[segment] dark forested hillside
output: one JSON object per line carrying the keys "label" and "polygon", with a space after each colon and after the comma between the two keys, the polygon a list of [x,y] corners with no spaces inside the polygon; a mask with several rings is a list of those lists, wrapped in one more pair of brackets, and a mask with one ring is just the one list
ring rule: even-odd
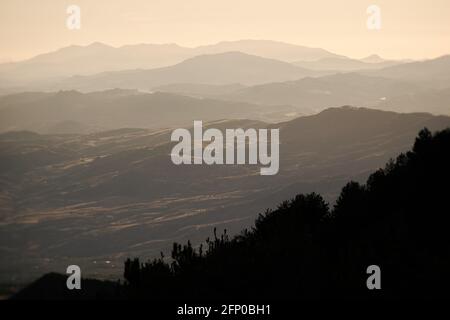
{"label": "dark forested hillside", "polygon": [[[331,209],[319,194],[301,194],[260,215],[251,229],[231,238],[226,234],[216,234],[199,247],[194,248],[189,242],[183,245],[174,243],[171,256],[143,263],[136,259],[127,259],[124,270],[125,284],[116,286],[111,293],[123,298],[171,299],[182,298],[272,298],[283,299],[331,297],[344,298],[369,298],[440,297],[448,295],[447,289],[450,281],[445,275],[450,266],[450,235],[448,231],[448,183],[450,176],[450,128],[433,134],[425,128],[418,135],[411,151],[401,155],[371,175],[364,185],[351,181],[343,188],[335,206]],[[381,269],[381,290],[369,291],[366,286],[367,275],[366,270],[369,265],[378,265]],[[25,291],[28,297],[33,296],[33,292]]]}

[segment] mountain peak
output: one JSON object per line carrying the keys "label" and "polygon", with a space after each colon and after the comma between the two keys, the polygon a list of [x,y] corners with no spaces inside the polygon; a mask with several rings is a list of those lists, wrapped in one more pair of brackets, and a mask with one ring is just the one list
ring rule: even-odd
{"label": "mountain peak", "polygon": [[379,63],[387,61],[381,57],[380,56],[376,54],[373,54],[361,59],[361,61],[368,63]]}
{"label": "mountain peak", "polygon": [[92,43],[86,46],[86,47],[97,48],[110,48],[112,47],[108,45],[101,42],[95,41],[97,42],[92,42]]}

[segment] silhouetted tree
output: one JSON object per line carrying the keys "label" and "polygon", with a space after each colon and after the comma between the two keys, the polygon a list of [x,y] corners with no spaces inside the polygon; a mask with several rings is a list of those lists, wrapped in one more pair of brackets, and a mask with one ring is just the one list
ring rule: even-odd
{"label": "silhouetted tree", "polygon": [[282,202],[275,210],[268,210],[257,218],[253,228],[231,238],[227,235],[226,230],[219,237],[215,228],[214,237],[196,249],[189,241],[184,245],[174,243],[170,262],[166,262],[163,257],[141,265],[138,259],[126,260],[124,276],[127,281],[124,295],[150,298],[199,297],[207,298],[236,297],[266,298],[345,297],[377,297],[377,293],[366,289],[366,267],[375,264],[381,266],[383,283],[382,297],[402,297],[447,296],[450,283],[447,275],[450,265],[450,213],[448,200],[450,175],[450,129],[433,134],[425,128],[419,133],[412,150],[388,162],[386,166],[370,175],[365,186],[353,181],[344,186],[332,210],[319,194],[299,194],[291,200]]}

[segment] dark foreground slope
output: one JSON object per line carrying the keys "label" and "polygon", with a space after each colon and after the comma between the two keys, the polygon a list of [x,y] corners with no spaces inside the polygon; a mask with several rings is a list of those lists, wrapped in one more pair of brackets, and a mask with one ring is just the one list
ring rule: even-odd
{"label": "dark foreground slope", "polygon": [[[423,298],[448,296],[447,289],[450,283],[446,273],[450,266],[450,248],[448,192],[450,153],[450,128],[432,135],[426,128],[420,132],[411,151],[401,155],[370,176],[365,186],[351,181],[344,187],[334,208],[330,210],[327,204],[319,194],[300,195],[279,205],[277,209],[258,216],[253,228],[230,239],[226,234],[216,235],[199,248],[194,248],[188,243],[184,245],[174,244],[170,263],[163,258],[141,264],[138,259],[126,260],[124,274],[127,283],[113,287],[103,297],[161,299],[192,298],[214,299],[225,298],[274,298],[281,299],[304,298],[368,298],[372,297],[391,298]],[[378,265],[381,269],[381,290],[369,291],[366,286],[367,275],[366,270],[369,265]],[[41,278],[39,285],[34,284],[15,297],[39,297],[41,288],[46,288],[46,278]],[[101,291],[96,295],[86,289],[83,294],[87,297],[102,297]],[[69,291],[63,291],[63,296],[70,297]]]}

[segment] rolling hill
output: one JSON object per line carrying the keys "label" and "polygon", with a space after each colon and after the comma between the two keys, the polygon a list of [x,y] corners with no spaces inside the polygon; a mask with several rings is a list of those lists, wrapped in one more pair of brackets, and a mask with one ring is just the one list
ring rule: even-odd
{"label": "rolling hill", "polygon": [[[435,130],[450,126],[450,118],[421,113],[405,114],[347,107],[326,110],[318,114],[272,125],[248,120],[214,122],[206,125],[223,130],[227,128],[280,128],[280,173],[270,177],[259,175],[259,165],[193,166],[177,166],[172,164],[169,154],[173,145],[170,141],[171,130],[125,129],[82,135],[39,135],[26,132],[11,133],[0,135],[0,200],[3,208],[0,221],[1,242],[9,245],[0,247],[2,283],[23,282],[49,271],[60,271],[76,260],[87,275],[116,278],[122,271],[122,262],[129,255],[145,257],[156,256],[161,249],[167,252],[173,241],[185,242],[189,239],[195,244],[209,236],[212,228],[227,228],[231,235],[252,224],[258,213],[301,192],[321,192],[327,200],[333,201],[338,195],[340,188],[349,180],[363,181],[371,171],[381,166],[392,157],[409,148],[418,130],[425,127]],[[13,253],[21,251],[21,258]]]}
{"label": "rolling hill", "polygon": [[201,119],[205,121],[219,119],[230,119],[251,118],[272,121],[279,121],[292,118],[292,114],[298,114],[298,108],[287,106],[269,107],[246,103],[209,99],[202,99],[168,93],[157,92],[152,94],[139,92],[132,90],[123,90],[118,89],[84,94],[76,91],[62,91],[49,93],[43,92],[34,92],[14,94],[0,97],[0,131],[23,130],[31,130],[43,133],[83,133],[127,127],[158,128],[191,125],[194,120]]}

